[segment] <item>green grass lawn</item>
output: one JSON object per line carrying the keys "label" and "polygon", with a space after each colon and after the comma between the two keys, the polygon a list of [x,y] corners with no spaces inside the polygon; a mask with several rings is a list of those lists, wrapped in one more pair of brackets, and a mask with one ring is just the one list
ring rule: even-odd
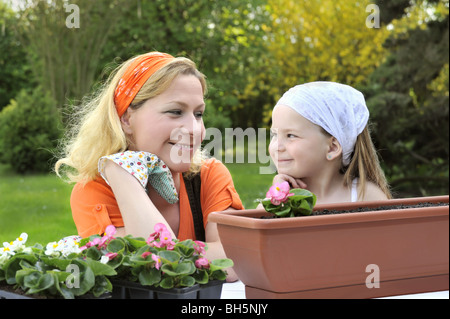
{"label": "green grass lawn", "polygon": [[0,166],[0,244],[6,241],[11,241],[18,237],[23,231],[29,234],[28,243],[32,244],[38,242],[44,244],[50,241],[55,241],[69,235],[73,235],[77,233],[71,214],[69,201],[72,185],[68,185],[52,174],[44,175],[18,175],[8,172],[7,166]]}
{"label": "green grass lawn", "polygon": [[[3,242],[15,240],[23,231],[29,234],[28,243],[32,245],[37,242],[45,244],[51,241],[56,241],[66,236],[76,234],[76,228],[72,219],[69,200],[73,185],[65,183],[53,174],[27,175],[19,175],[9,172],[7,166],[0,164],[0,246]],[[271,183],[273,175],[259,175],[260,164],[226,164],[232,175],[237,190],[246,208],[255,208],[257,204],[253,201],[258,198],[263,198]]]}

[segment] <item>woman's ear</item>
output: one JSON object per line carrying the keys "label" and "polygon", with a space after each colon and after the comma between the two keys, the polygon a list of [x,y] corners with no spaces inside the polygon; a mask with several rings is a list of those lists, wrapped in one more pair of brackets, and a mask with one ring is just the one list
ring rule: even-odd
{"label": "woman's ear", "polygon": [[332,136],[329,141],[327,156],[328,161],[329,160],[333,160],[342,156],[342,147],[341,145],[336,138]]}
{"label": "woman's ear", "polygon": [[132,133],[132,131],[130,119],[130,113],[129,109],[127,109],[120,119],[122,128],[125,133],[126,134],[131,135]]}

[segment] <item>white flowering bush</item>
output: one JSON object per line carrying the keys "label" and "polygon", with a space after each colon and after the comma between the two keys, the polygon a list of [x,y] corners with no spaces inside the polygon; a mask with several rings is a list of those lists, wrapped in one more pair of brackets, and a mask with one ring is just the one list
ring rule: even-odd
{"label": "white flowering bush", "polygon": [[112,276],[116,274],[113,268],[102,263],[82,256],[79,245],[80,237],[76,236],[67,237],[57,242],[50,242],[44,247],[39,244],[29,247],[25,246],[29,235],[23,232],[17,239],[11,242],[4,242],[0,252],[0,284],[13,285],[28,294],[37,294],[70,299],[90,293],[97,297],[112,291],[112,286],[107,276]]}

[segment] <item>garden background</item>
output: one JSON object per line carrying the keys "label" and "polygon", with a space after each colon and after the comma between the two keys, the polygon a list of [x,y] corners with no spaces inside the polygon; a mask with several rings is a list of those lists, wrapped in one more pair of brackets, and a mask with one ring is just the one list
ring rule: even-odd
{"label": "garden background", "polygon": [[[102,82],[115,65],[135,55],[154,50],[191,58],[208,77],[209,89],[205,122],[206,127],[224,128],[269,128],[272,107],[284,91],[297,84],[320,80],[336,81],[351,85],[364,92],[371,115],[373,138],[382,160],[382,165],[396,197],[403,197],[448,194],[449,154],[449,0],[392,0],[388,1],[334,0],[169,0],[0,0],[0,242],[13,240],[22,232],[28,232],[30,242],[49,242],[76,233],[70,211],[69,200],[72,187],[55,176],[52,170],[58,142],[68,124],[68,115],[79,105],[79,101]],[[255,207],[254,199],[264,197],[273,176],[259,174],[260,163],[248,163],[248,157],[245,163],[225,163],[231,172],[237,189],[247,208]],[[248,151],[251,146],[245,144],[243,149],[224,149],[222,153]],[[74,16],[73,3],[79,8],[79,20]]]}

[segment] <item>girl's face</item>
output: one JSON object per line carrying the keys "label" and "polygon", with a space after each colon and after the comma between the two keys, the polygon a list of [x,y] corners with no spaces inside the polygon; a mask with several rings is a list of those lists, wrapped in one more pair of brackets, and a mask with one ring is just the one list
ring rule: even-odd
{"label": "girl's face", "polygon": [[326,159],[330,137],[322,133],[321,128],[308,120],[289,107],[285,106],[279,106],[273,110],[271,132],[273,135],[269,147],[269,152],[277,168],[279,174],[286,174],[296,178],[307,178],[318,175],[326,162]]}
{"label": "girl's face", "polygon": [[157,155],[174,172],[184,172],[189,170],[190,165],[193,154],[200,146],[205,130],[202,117],[205,109],[202,86],[198,78],[192,75],[181,75],[176,77],[166,91],[159,95],[146,101],[141,107],[135,110],[130,109],[121,117],[122,127],[130,142],[128,149],[134,151],[145,151]]}

